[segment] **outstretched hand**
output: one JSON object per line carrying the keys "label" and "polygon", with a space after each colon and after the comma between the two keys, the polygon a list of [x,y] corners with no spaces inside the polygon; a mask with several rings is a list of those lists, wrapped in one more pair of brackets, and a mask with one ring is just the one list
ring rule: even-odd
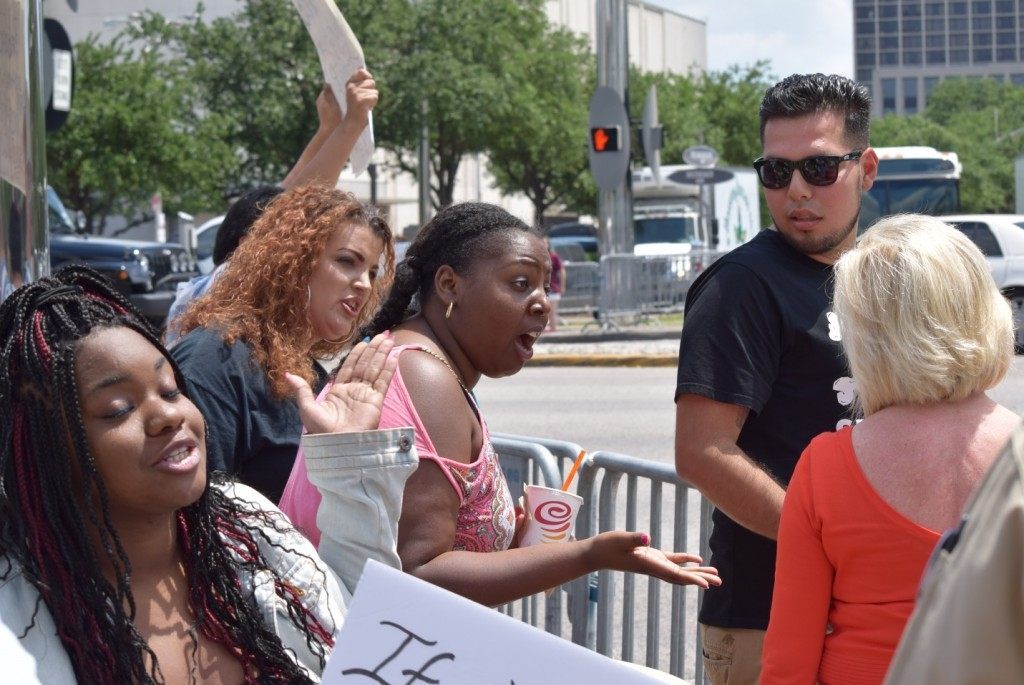
{"label": "outstretched hand", "polygon": [[388,358],[394,342],[387,333],[376,336],[370,343],[362,342],[355,346],[339,370],[330,388],[319,403],[306,380],[292,374],[286,374],[286,379],[293,389],[300,417],[309,434],[354,432],[376,429],[379,425],[382,403],[397,364],[397,356]]}
{"label": "outstretched hand", "polygon": [[696,585],[707,590],[710,586],[719,586],[722,582],[715,567],[685,566],[685,564],[698,564],[702,562],[701,556],[680,552],[666,552],[649,546],[650,537],[645,533],[618,531],[609,531],[598,535],[590,539],[598,567],[616,570],[640,573],[658,578],[674,584]]}

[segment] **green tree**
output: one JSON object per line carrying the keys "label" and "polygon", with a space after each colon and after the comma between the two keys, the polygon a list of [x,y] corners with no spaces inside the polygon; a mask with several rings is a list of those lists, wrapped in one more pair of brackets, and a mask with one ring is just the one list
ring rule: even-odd
{"label": "green tree", "polygon": [[367,59],[382,90],[381,102],[374,114],[379,145],[394,153],[399,169],[418,175],[417,151],[425,105],[429,139],[432,202],[436,208],[452,203],[458,167],[465,156],[486,151],[511,98],[523,87],[521,70],[513,65],[548,26],[541,0],[383,0],[376,3],[348,0],[338,4],[363,44]]}
{"label": "green tree", "polygon": [[1024,89],[990,79],[974,79],[956,78],[943,80],[932,93],[925,114],[926,118],[940,125],[959,141],[959,146],[943,148],[958,152],[964,169],[961,182],[961,196],[964,210],[972,212],[1013,212],[1015,204],[1013,194],[1014,182],[1013,159],[1024,152],[1024,101]]}
{"label": "green tree", "polygon": [[761,61],[750,67],[733,66],[724,71],[707,73],[701,78],[698,89],[700,110],[709,124],[705,133],[705,142],[718,150],[722,163],[730,165],[749,166],[761,153],[759,109],[761,100],[765,92],[775,81],[769,70],[768,63]]}
{"label": "green tree", "polygon": [[[699,105],[697,85],[690,76],[658,72],[644,72],[631,67],[629,86],[629,110],[632,118],[639,119],[642,114],[645,99],[652,85],[657,89],[659,121],[663,129],[663,145],[660,158],[664,164],[681,164],[683,150],[701,140],[703,130],[707,128],[708,123]],[[643,155],[642,146],[637,145],[634,157],[638,159]]]}
{"label": "green tree", "polygon": [[681,164],[683,149],[696,144],[707,144],[718,150],[722,164],[747,166],[761,153],[758,112],[761,98],[773,81],[765,61],[750,67],[734,66],[719,72],[708,72],[696,78],[688,75],[631,71],[630,82],[630,113],[639,118],[649,86],[656,84],[658,91],[659,117],[664,129],[662,163]]}
{"label": "green tree", "polygon": [[222,200],[239,194],[257,185],[279,183],[296,161],[318,125],[315,103],[323,78],[313,44],[293,4],[279,0],[246,0],[235,15],[207,21],[199,8],[190,24],[171,24],[158,14],[147,14],[135,36],[143,40],[159,44],[166,58],[179,65],[183,75],[195,88],[198,101],[196,111],[204,117],[215,116],[225,123],[223,140],[233,151],[237,161],[232,174],[223,177]]}
{"label": "green tree", "polygon": [[490,170],[500,191],[507,193],[523,192],[534,205],[534,220],[539,226],[546,210],[554,204],[586,204],[594,192],[587,165],[588,101],[593,89],[595,70],[593,56],[582,39],[565,30],[547,29],[506,63],[506,69],[522,71],[515,79],[519,86],[512,89],[496,113],[486,147]]}
{"label": "green tree", "polygon": [[[630,77],[630,112],[637,117],[642,113],[643,101],[651,85],[657,85],[658,91],[659,119],[663,126],[664,136],[661,158],[663,164],[682,164],[682,152],[691,145],[706,144],[717,150],[722,164],[747,167],[761,152],[758,111],[764,91],[775,81],[765,61],[749,67],[734,66],[719,72],[710,72],[697,76],[661,73],[643,73],[633,70]],[[761,222],[765,225],[771,220],[765,203],[761,203]]]}
{"label": "green tree", "polygon": [[47,161],[50,181],[69,206],[83,214],[86,232],[101,234],[110,215],[125,215],[133,225],[152,218],[148,213],[149,199],[154,192],[162,192],[165,210],[197,211],[218,197],[224,168],[232,165],[231,151],[223,141],[224,122],[216,116],[192,117],[196,105],[194,89],[154,49],[131,50],[121,38],[103,46],[92,37],[76,46],[75,102],[65,126],[47,140]]}

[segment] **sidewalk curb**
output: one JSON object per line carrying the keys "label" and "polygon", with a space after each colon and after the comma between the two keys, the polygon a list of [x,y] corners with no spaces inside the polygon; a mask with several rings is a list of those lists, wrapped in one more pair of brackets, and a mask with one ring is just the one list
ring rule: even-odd
{"label": "sidewalk curb", "polygon": [[527,367],[562,366],[632,367],[675,367],[678,362],[678,355],[674,354],[544,354],[536,356],[527,363]]}

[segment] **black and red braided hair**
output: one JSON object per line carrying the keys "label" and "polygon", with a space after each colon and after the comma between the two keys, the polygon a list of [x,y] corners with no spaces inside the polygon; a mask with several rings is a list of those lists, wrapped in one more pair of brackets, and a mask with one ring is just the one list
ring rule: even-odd
{"label": "black and red braided hair", "polygon": [[[130,563],[111,519],[106,490],[92,460],[80,411],[74,368],[77,343],[96,329],[125,326],[139,333],[167,357],[180,389],[186,389],[181,374],[148,322],[101,275],[85,267],[70,265],[53,276],[21,287],[0,305],[0,580],[19,573],[35,586],[49,611],[80,683],[160,683],[164,681],[156,656],[132,624],[135,610],[130,581]],[[177,512],[179,542],[186,565],[190,605],[200,634],[227,647],[241,662],[248,683],[306,683],[310,679],[263,620],[259,609],[238,578],[241,571],[269,571],[293,621],[322,665],[332,644],[331,632],[301,604],[298,590],[283,581],[263,558],[257,540],[272,544],[263,531],[267,525],[281,527],[281,519],[229,497],[221,487],[207,487],[199,500]],[[108,563],[117,581],[111,584],[101,570]],[[34,618],[22,633],[34,628]]]}

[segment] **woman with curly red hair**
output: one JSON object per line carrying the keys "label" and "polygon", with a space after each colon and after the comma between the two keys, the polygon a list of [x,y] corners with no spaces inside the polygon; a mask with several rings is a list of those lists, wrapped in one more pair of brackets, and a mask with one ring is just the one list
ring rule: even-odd
{"label": "woman with curly red hair", "polygon": [[389,226],[348,193],[321,187],[303,187],[285,192],[271,203],[233,255],[228,267],[206,295],[194,302],[178,322],[183,337],[171,351],[185,377],[189,392],[206,419],[209,469],[227,471],[275,502],[279,499],[291,469],[303,426],[286,375],[298,376],[319,391],[327,378],[314,360],[337,356],[374,311],[392,279],[393,245]]}

